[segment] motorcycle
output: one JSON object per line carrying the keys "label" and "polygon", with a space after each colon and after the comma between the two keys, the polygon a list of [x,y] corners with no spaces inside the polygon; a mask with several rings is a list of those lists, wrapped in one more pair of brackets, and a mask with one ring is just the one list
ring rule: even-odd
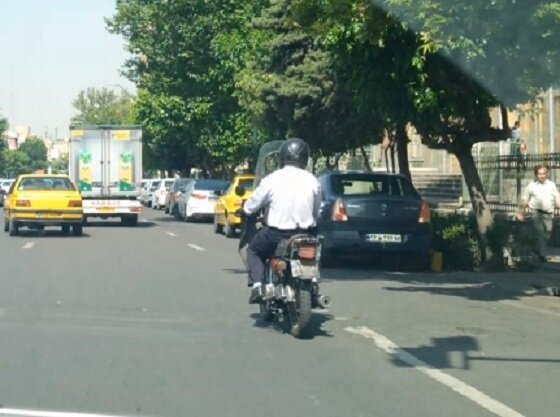
{"label": "motorcycle", "polygon": [[[312,316],[312,308],[327,309],[331,303],[330,297],[320,294],[319,286],[320,276],[319,266],[320,262],[321,244],[319,238],[310,234],[299,234],[281,241],[278,245],[274,254],[265,264],[265,275],[258,299],[261,318],[267,321],[287,322],[290,335],[299,338],[304,337]],[[278,151],[283,141],[275,141],[264,144],[260,150],[256,168],[256,187],[264,176],[279,168]],[[245,251],[248,244],[257,231],[265,216],[261,213],[243,218],[239,247],[240,254],[246,266],[246,256]],[[244,190],[239,186],[234,192],[239,196],[244,196]]]}

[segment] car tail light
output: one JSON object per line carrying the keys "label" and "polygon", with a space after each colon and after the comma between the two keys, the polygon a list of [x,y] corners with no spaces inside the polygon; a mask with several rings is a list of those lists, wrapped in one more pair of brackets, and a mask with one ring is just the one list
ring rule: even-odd
{"label": "car tail light", "polygon": [[312,245],[307,245],[305,246],[300,246],[298,249],[298,256],[300,259],[309,260],[314,260],[316,257],[317,250],[316,246]]}
{"label": "car tail light", "polygon": [[331,217],[333,221],[347,221],[348,219],[346,209],[344,205],[344,203],[341,199],[337,199],[334,204],[333,208],[332,217]]}
{"label": "car tail light", "polygon": [[29,207],[31,206],[30,201],[31,200],[16,200],[16,206],[19,207]]}
{"label": "car tail light", "polygon": [[426,201],[422,201],[420,206],[418,218],[418,223],[430,223],[431,217],[430,212],[429,205]]}
{"label": "car tail light", "polygon": [[140,213],[142,212],[142,208],[140,207],[134,207],[130,209],[131,212],[136,213]]}
{"label": "car tail light", "polygon": [[205,194],[196,193],[192,193],[191,196],[192,197],[198,199],[206,199],[207,197],[207,195]]}
{"label": "car tail light", "polygon": [[68,203],[68,207],[82,207],[82,201],[80,200],[70,200]]}
{"label": "car tail light", "polygon": [[285,270],[286,270],[287,265],[285,261],[278,259],[272,258],[274,259],[271,259],[269,264],[272,271],[279,273]]}

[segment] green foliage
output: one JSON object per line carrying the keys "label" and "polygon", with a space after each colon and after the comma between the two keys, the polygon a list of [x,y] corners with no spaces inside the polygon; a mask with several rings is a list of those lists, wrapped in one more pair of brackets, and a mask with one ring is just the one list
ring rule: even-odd
{"label": "green foliage", "polygon": [[31,161],[27,153],[20,151],[5,151],[3,154],[4,164],[2,174],[8,178],[12,178],[18,175],[32,172]]}
{"label": "green foliage", "polygon": [[127,63],[127,76],[138,85],[139,98],[135,106],[136,121],[144,126],[147,132],[145,153],[148,164],[156,164],[158,168],[183,169],[196,165],[211,171],[221,168],[230,169],[244,160],[250,150],[253,130],[247,117],[234,96],[236,74],[240,69],[254,44],[248,25],[261,6],[258,0],[217,0],[210,2],[191,0],[181,0],[166,2],[132,0],[118,3],[115,16],[107,21],[109,30],[124,37],[133,56]]}
{"label": "green foliage", "polygon": [[444,267],[451,270],[466,270],[471,271],[478,268],[481,263],[481,247],[480,240],[476,231],[476,222],[471,218],[456,214],[440,214],[436,212],[432,212],[432,218],[433,233],[432,248],[443,253]]}
{"label": "green foliage", "polygon": [[46,146],[43,140],[37,137],[33,136],[25,140],[19,147],[19,151],[24,152],[28,156],[30,163],[28,169],[31,171],[41,170],[46,168],[47,164],[47,155],[48,151]]}
{"label": "green foliage", "polygon": [[98,89],[94,88],[89,88],[80,92],[72,104],[79,113],[70,119],[73,124],[122,124],[124,125],[133,123],[132,110],[132,101],[131,97],[123,92],[119,95],[107,88]]}

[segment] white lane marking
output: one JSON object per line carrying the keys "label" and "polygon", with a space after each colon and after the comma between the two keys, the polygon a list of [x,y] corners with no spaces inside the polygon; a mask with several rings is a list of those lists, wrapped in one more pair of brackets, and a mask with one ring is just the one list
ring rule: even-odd
{"label": "white lane marking", "polygon": [[191,243],[189,243],[188,246],[195,250],[200,251],[205,251],[205,249],[195,244]]}
{"label": "white lane marking", "polygon": [[389,354],[406,363],[438,382],[444,385],[496,415],[502,417],[524,417],[523,415],[500,402],[494,399],[475,388],[450,375],[432,367],[401,348],[386,337],[366,327],[346,327],[345,330],[350,333],[358,335],[368,339],[372,339],[377,347]]}
{"label": "white lane marking", "polygon": [[0,408],[0,415],[14,416],[37,417],[122,417],[122,416],[99,414],[78,413],[74,412],[43,411],[39,410],[12,409],[7,408]]}
{"label": "white lane marking", "polygon": [[560,312],[558,312],[547,310],[532,306],[521,304],[520,302],[516,301],[503,300],[499,302],[505,305],[514,307],[544,314],[549,315],[556,317],[560,317]]}
{"label": "white lane marking", "polygon": [[170,231],[166,232],[169,236],[173,237],[177,237],[178,235],[172,232],[168,232]]}
{"label": "white lane marking", "polygon": [[35,242],[29,242],[25,244],[22,248],[23,249],[31,249],[35,244]]}

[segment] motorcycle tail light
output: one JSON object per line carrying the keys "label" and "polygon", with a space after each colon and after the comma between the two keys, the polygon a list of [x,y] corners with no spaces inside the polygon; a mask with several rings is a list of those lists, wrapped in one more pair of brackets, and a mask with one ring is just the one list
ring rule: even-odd
{"label": "motorcycle tail light", "polygon": [[430,212],[429,205],[426,201],[422,201],[420,206],[418,218],[418,223],[430,223],[431,217]]}
{"label": "motorcycle tail light", "polygon": [[337,199],[334,204],[333,206],[332,219],[334,221],[347,221],[348,219],[346,209],[344,205],[344,203],[341,199]]}
{"label": "motorcycle tail light", "polygon": [[315,259],[316,257],[317,250],[316,246],[302,246],[298,248],[298,256],[300,259],[311,260]]}
{"label": "motorcycle tail light", "polygon": [[278,259],[271,259],[270,263],[270,267],[274,272],[278,273],[283,271],[286,270],[287,266],[285,261]]}
{"label": "motorcycle tail light", "polygon": [[80,200],[70,200],[68,203],[68,207],[82,207],[82,201]]}

